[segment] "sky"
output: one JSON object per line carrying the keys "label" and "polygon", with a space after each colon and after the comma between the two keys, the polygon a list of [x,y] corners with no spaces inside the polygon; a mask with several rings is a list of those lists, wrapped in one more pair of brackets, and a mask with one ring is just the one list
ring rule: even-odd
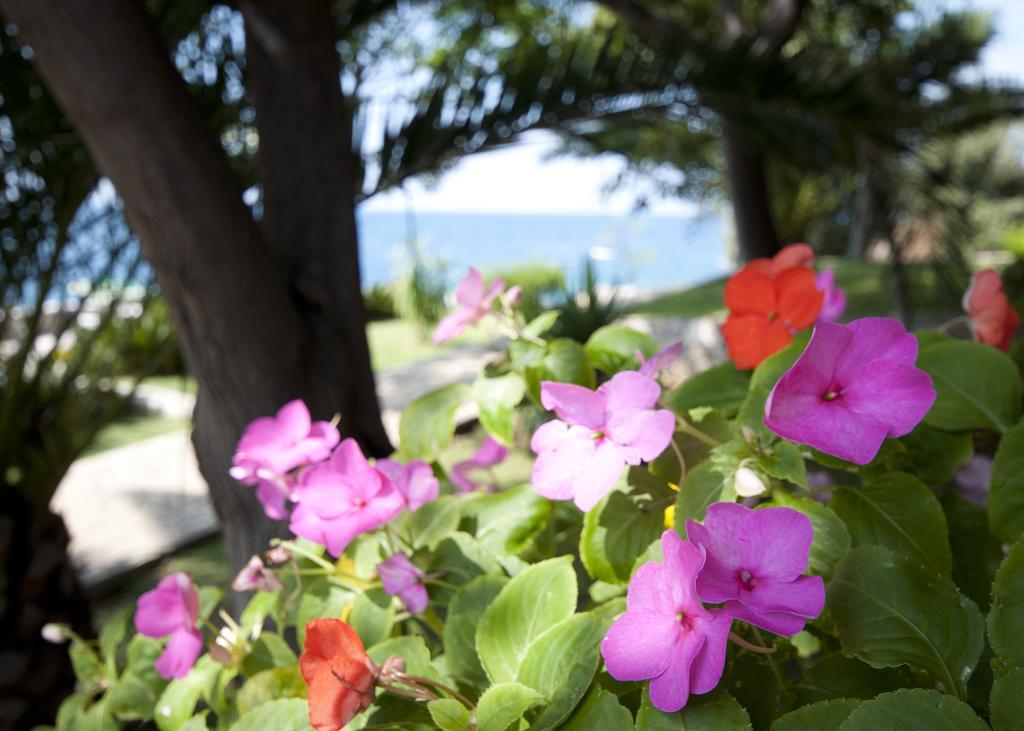
{"label": "sky", "polygon": [[[557,141],[551,133],[533,132],[523,136],[522,141],[503,149],[467,157],[430,189],[415,181],[407,184],[405,192],[394,191],[376,196],[361,207],[363,211],[404,211],[410,203],[416,212],[474,212],[592,214],[626,215],[631,211],[635,199],[627,190],[608,194],[605,188],[622,167],[618,156],[610,155],[582,159],[562,156],[549,159]],[[997,36],[984,51],[980,72],[988,78],[1024,80],[1024,0],[954,0],[936,4],[951,8],[969,7],[993,13]],[[688,216],[696,211],[694,204],[676,199],[650,199],[649,211],[656,215]]]}

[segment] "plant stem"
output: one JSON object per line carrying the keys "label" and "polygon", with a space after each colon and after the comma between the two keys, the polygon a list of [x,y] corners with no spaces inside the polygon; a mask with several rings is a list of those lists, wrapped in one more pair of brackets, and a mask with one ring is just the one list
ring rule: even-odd
{"label": "plant stem", "polygon": [[711,447],[721,446],[721,442],[708,435],[677,416],[677,426],[676,431],[688,434]]}

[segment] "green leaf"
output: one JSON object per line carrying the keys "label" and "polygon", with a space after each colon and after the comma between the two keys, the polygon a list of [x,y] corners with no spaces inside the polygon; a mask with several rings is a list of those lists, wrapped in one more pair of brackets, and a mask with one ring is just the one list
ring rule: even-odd
{"label": "green leaf", "polygon": [[86,708],[86,696],[81,693],[71,694],[61,705],[56,720],[56,731],[118,731],[120,726],[111,714],[106,699],[102,699]]}
{"label": "green leaf", "polygon": [[950,576],[952,561],[948,540],[948,529],[941,505],[929,489],[914,477],[899,472],[875,479],[860,487],[836,488],[828,505],[847,525],[854,547],[874,545],[886,547],[898,554],[910,557],[944,577]]}
{"label": "green leaf", "polygon": [[135,610],[134,606],[126,606],[121,609],[105,622],[99,633],[98,642],[100,653],[106,665],[107,674],[112,678],[116,675],[117,656],[119,647],[127,635],[133,614]]}
{"label": "green leaf", "polygon": [[246,676],[251,676],[271,668],[295,665],[297,661],[296,656],[286,641],[278,634],[271,632],[264,632],[252,643],[252,649],[242,662],[240,669],[241,673]]}
{"label": "green leaf", "polygon": [[809,330],[797,334],[790,345],[761,362],[753,372],[747,394],[740,408],[738,422],[753,429],[767,431],[763,424],[764,416],[765,402],[778,380],[794,363],[804,350],[810,336]]}
{"label": "green leaf", "polygon": [[554,326],[561,313],[556,310],[550,310],[540,314],[523,328],[523,332],[526,337],[539,338]]}
{"label": "green leaf", "polygon": [[[438,572],[446,584],[459,586],[482,574],[502,574],[502,569],[491,553],[482,548],[471,535],[461,531],[453,533],[440,543],[431,555],[430,573]],[[431,589],[431,598],[441,603],[447,602],[452,591],[444,586],[437,586]]]}
{"label": "green leaf", "polygon": [[476,520],[476,538],[481,547],[496,554],[517,554],[529,547],[535,538],[549,523],[553,507],[552,502],[541,497],[527,484],[510,489],[479,496],[475,495],[462,501],[465,513]]}
{"label": "green leaf", "polygon": [[503,577],[492,575],[484,575],[476,578],[461,586],[454,595],[448,607],[448,613],[444,628],[443,641],[448,670],[454,677],[473,685],[482,686],[486,684],[486,677],[477,655],[475,644],[476,629],[483,613],[492,603],[507,582]]}
{"label": "green leaf", "polygon": [[667,714],[654,707],[650,701],[648,688],[645,686],[636,720],[635,731],[745,731],[751,728],[750,718],[742,706],[724,690],[719,689],[707,695],[697,696],[691,695],[685,708],[675,713]]}
{"label": "green leaf", "polygon": [[574,613],[577,597],[577,585],[571,557],[566,556],[547,560],[531,566],[512,579],[502,590],[481,618],[476,633],[476,646],[482,665],[492,682],[514,681],[531,643],[547,630]]}
{"label": "green leaf", "polygon": [[600,687],[595,685],[589,691],[581,704],[561,727],[561,731],[588,731],[626,729],[631,729],[633,725],[633,717],[629,710],[620,704],[616,696],[612,693]]}
{"label": "green leaf", "polygon": [[612,324],[601,327],[591,335],[585,346],[586,355],[592,365],[608,375],[613,375],[624,370],[635,370],[639,364],[635,352],[640,351],[646,359],[652,357],[658,350],[657,344],[651,336],[624,325]]}
{"label": "green leaf", "polygon": [[455,428],[455,417],[458,407],[468,400],[470,393],[470,388],[467,384],[455,383],[428,393],[412,401],[402,412],[399,429],[401,457],[405,460],[421,459],[432,463],[450,444]]}
{"label": "green leaf", "polygon": [[778,441],[765,451],[757,455],[757,463],[765,473],[774,478],[808,489],[805,462],[798,446],[788,441]]}
{"label": "green leaf", "polygon": [[686,519],[703,520],[708,506],[714,502],[723,501],[728,502],[735,501],[736,495],[734,487],[735,473],[742,459],[753,455],[749,445],[741,439],[734,439],[712,449],[707,460],[699,464],[688,471],[677,495],[675,522],[678,530],[682,531]]}
{"label": "green leaf", "polygon": [[555,727],[571,713],[589,687],[600,660],[600,644],[611,622],[590,612],[571,616],[549,629],[530,645],[519,671],[517,681],[542,693],[548,701],[542,713],[531,725],[531,731],[541,731]]}
{"label": "green leaf", "polygon": [[534,690],[515,682],[500,682],[488,688],[480,698],[477,707],[477,724],[479,731],[503,731],[522,716],[528,710],[544,701],[543,695]]}
{"label": "green leaf", "polygon": [[442,698],[428,702],[427,707],[433,721],[442,731],[464,731],[469,728],[471,721],[470,711],[461,703],[449,698]]}
{"label": "green leaf", "polygon": [[208,655],[203,655],[185,677],[171,681],[166,687],[157,702],[154,711],[153,718],[160,731],[176,731],[192,717],[197,703],[202,695],[215,685],[223,666],[217,663]]}
{"label": "green leaf", "polygon": [[153,717],[155,704],[168,683],[155,671],[155,663],[162,652],[162,641],[136,634],[128,643],[126,654],[127,662],[123,673],[108,693],[111,711],[119,718],[125,720],[147,719]]}
{"label": "green leaf", "polygon": [[452,496],[444,496],[425,504],[407,516],[401,527],[401,534],[407,537],[414,548],[422,548],[435,549],[439,543],[456,531],[462,516],[462,502]]}
{"label": "green leaf", "polygon": [[1024,531],[1024,421],[1008,431],[1001,440],[993,462],[988,505],[989,524],[993,533],[1004,541],[1011,542],[1016,541]]}
{"label": "green leaf", "polygon": [[490,378],[480,376],[472,386],[472,395],[478,406],[478,417],[482,426],[494,439],[506,446],[512,446],[514,437],[514,409],[521,401],[526,391],[526,384],[522,376],[517,373],[509,373],[502,376]]}
{"label": "green leaf", "polygon": [[74,637],[70,642],[69,654],[74,672],[79,681],[86,685],[98,683],[102,679],[104,672],[104,664],[93,648]]}
{"label": "green leaf", "polygon": [[666,403],[673,412],[682,417],[686,417],[691,409],[702,407],[711,407],[730,413],[738,409],[746,397],[752,375],[745,371],[738,371],[730,360],[689,377],[679,386],[667,395]]}
{"label": "green leaf", "polygon": [[840,725],[862,701],[858,699],[837,699],[829,701],[823,701],[804,706],[796,710],[779,717],[771,726],[771,731],[801,731],[833,729],[838,729]]}
{"label": "green leaf", "polygon": [[270,701],[261,705],[254,711],[244,715],[231,727],[230,731],[266,731],[270,729],[277,731],[309,731],[310,727],[308,716],[307,703],[304,699],[287,698]]}
{"label": "green leaf", "polygon": [[203,586],[198,588],[199,602],[199,612],[198,617],[200,622],[207,619],[216,609],[225,595],[224,591],[218,587],[212,586]]}
{"label": "green leaf", "polygon": [[1019,666],[1024,666],[1024,541],[1018,541],[1012,547],[998,570],[992,588],[992,604],[988,619],[988,634],[992,648],[996,655]]}
{"label": "green leaf", "polygon": [[834,566],[851,548],[851,538],[846,526],[833,510],[812,499],[794,497],[781,490],[775,490],[771,504],[796,510],[809,518],[813,529],[813,539],[809,556],[809,567],[811,573],[827,579],[831,574]]}
{"label": "green leaf", "polygon": [[[671,498],[653,499],[649,493],[639,492],[625,493],[617,490],[610,493],[584,515],[584,525],[580,540],[580,556],[589,574],[596,579],[611,583],[628,583],[636,559],[661,535],[665,528],[664,510],[671,502]],[[672,495],[666,486],[664,495]]]}
{"label": "green leaf", "polygon": [[916,365],[931,375],[937,394],[936,402],[923,419],[926,424],[950,431],[962,431],[970,429],[990,429],[1006,433],[1019,419],[1021,394],[1020,375],[1016,366],[1008,356],[992,347],[969,341],[956,340],[922,346]]}
{"label": "green leaf", "polygon": [[952,582],[930,573],[913,560],[896,556],[885,548],[871,546],[852,549],[837,565],[827,589],[827,609],[835,620],[844,654],[857,657],[875,667],[895,667],[905,664],[926,670],[951,693],[964,694],[966,683],[980,655],[983,643],[983,620],[975,604],[958,592]]}
{"label": "green leaf", "polygon": [[953,579],[962,592],[976,603],[983,612],[989,611],[991,586],[1002,557],[1000,542],[989,533],[986,509],[974,504],[953,493],[947,493],[940,498],[949,528],[949,541],[953,559]]}
{"label": "green leaf", "polygon": [[313,579],[304,581],[298,602],[294,607],[294,617],[290,617],[287,623],[295,626],[299,645],[304,645],[306,624],[312,619],[324,617],[339,618],[353,599],[353,594],[347,590],[333,584],[324,577],[314,577]]}
{"label": "green leaf", "polygon": [[238,713],[243,716],[257,707],[280,698],[306,698],[307,687],[298,667],[293,665],[288,667],[274,667],[252,675],[239,690],[236,699]]}
{"label": "green leaf", "polygon": [[574,340],[563,338],[549,341],[539,374],[541,380],[550,380],[565,383],[572,383],[590,388],[596,386],[596,379],[592,368],[587,359],[583,346]]}
{"label": "green leaf", "polygon": [[440,675],[431,660],[430,652],[425,643],[423,638],[418,636],[402,636],[388,639],[369,648],[366,652],[378,666],[383,665],[388,658],[395,656],[400,657],[405,661],[406,671],[411,674],[441,680]]}
{"label": "green leaf", "polygon": [[996,671],[994,682],[991,693],[990,712],[993,731],[1013,731],[1020,728],[1021,722],[1024,717],[1024,668],[1002,664]]}
{"label": "green leaf", "polygon": [[364,646],[368,647],[382,642],[390,633],[394,620],[395,612],[392,597],[380,588],[372,588],[356,597],[348,617],[348,622],[363,642]]}
{"label": "green leaf", "polygon": [[875,669],[857,659],[845,657],[838,652],[824,657],[805,669],[792,682],[787,688],[802,703],[814,703],[820,701],[848,698],[869,699],[881,693],[896,689],[903,685],[903,678],[898,671],[890,669]]}
{"label": "green leaf", "polygon": [[969,462],[973,454],[973,443],[969,432],[948,432],[922,423],[909,434],[897,440],[886,440],[880,458],[888,472],[899,471],[912,473],[929,487],[939,487],[952,479],[958,469]]}
{"label": "green leaf", "polygon": [[918,689],[904,689],[884,694],[873,700],[861,702],[839,726],[840,731],[905,731],[909,729],[920,729],[930,731],[988,731],[988,727],[967,704],[953,697],[932,690]]}

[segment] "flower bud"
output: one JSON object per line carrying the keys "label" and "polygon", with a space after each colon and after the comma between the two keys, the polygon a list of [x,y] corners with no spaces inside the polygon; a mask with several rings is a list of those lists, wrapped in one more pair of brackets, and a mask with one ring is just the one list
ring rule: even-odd
{"label": "flower bud", "polygon": [[764,483],[758,475],[752,470],[746,467],[740,467],[736,472],[734,486],[737,495],[744,497],[751,497],[763,494],[767,489]]}

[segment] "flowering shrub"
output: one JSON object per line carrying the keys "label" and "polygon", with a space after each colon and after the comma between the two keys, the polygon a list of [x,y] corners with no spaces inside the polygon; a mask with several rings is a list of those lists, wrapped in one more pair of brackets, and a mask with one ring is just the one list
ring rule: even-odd
{"label": "flowering shrub", "polygon": [[[232,472],[296,536],[251,559],[232,587],[257,592],[237,619],[216,608],[221,594],[175,573],[140,598],[135,614],[113,620],[94,643],[70,636],[80,690],[63,705],[57,728],[116,728],[119,722],[151,719],[161,731],[372,728],[509,729],[987,729],[1019,728],[1024,680],[1024,453],[1020,371],[1003,350],[1016,317],[987,273],[964,299],[979,343],[932,332],[908,333],[899,322],[879,317],[838,323],[844,299],[829,273],[814,274],[811,250],[800,245],[740,270],[725,289],[729,315],[723,330],[734,359],[666,387],[679,345],[660,351],[647,335],[617,324],[598,330],[585,345],[546,336],[557,317],[549,312],[525,323],[512,293],[472,272],[459,289],[459,310],[440,325],[439,340],[491,316],[511,335],[507,350],[473,385],[453,384],[415,400],[401,416],[401,449],[390,459],[371,461],[329,422],[314,422],[301,401],[251,425],[241,437]],[[450,465],[456,409],[474,401],[486,436],[469,459]],[[502,489],[490,470],[527,444],[534,454],[531,484]],[[48,626],[48,638],[69,638],[68,631]],[[977,480],[991,454],[991,476]]]}

